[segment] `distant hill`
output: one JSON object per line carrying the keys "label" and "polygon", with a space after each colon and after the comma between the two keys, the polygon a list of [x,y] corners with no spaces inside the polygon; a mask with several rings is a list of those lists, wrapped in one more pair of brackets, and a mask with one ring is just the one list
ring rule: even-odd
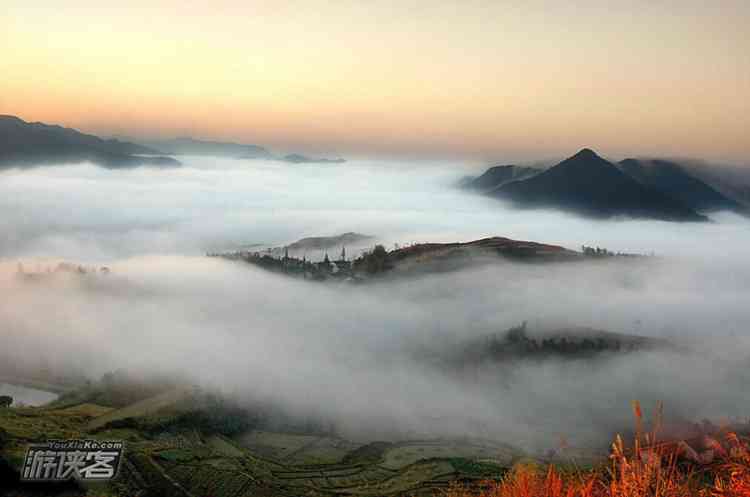
{"label": "distant hill", "polygon": [[526,322],[521,325],[503,332],[493,333],[466,341],[462,346],[451,349],[451,361],[454,365],[463,368],[475,368],[485,363],[494,363],[508,365],[513,361],[534,359],[535,360],[588,359],[649,350],[681,350],[666,340],[636,335],[618,333],[584,327],[570,327],[541,330],[527,330]]}
{"label": "distant hill", "polygon": [[542,169],[530,167],[510,165],[499,165],[488,168],[482,175],[474,178],[469,177],[462,178],[459,186],[463,188],[485,192],[489,192],[509,182],[526,179],[542,172]]}
{"label": "distant hill", "polygon": [[704,182],[725,196],[750,209],[750,166],[742,167],[720,164],[707,163],[702,161],[694,160],[679,160],[682,167],[692,175]]}
{"label": "distant hill", "polygon": [[441,253],[447,250],[460,249],[474,249],[497,255],[524,257],[576,257],[580,255],[561,246],[529,241],[514,240],[504,237],[495,236],[467,242],[437,243],[423,243],[395,249],[389,255],[394,261],[398,261],[416,257],[422,261],[429,259],[429,255]]}
{"label": "distant hill", "polygon": [[396,249],[387,254],[389,273],[403,275],[420,273],[447,272],[477,264],[495,261],[500,257],[519,261],[534,262],[546,262],[579,260],[581,254],[564,248],[560,246],[529,241],[515,240],[497,236],[466,242],[440,243],[422,243]]}
{"label": "distant hill", "polygon": [[295,164],[314,163],[344,163],[344,159],[338,158],[334,159],[310,157],[295,153],[282,156],[275,155],[267,149],[259,145],[238,143],[200,140],[190,137],[179,137],[172,139],[144,142],[148,146],[162,151],[166,154],[223,157],[237,159],[261,159],[276,160]]}
{"label": "distant hill", "polygon": [[332,236],[310,237],[303,238],[287,246],[290,251],[311,250],[320,250],[356,244],[364,242],[373,238],[372,236],[352,232],[348,232],[338,235]]}
{"label": "distant hill", "polygon": [[[316,237],[304,238],[285,247],[277,247],[260,251],[242,251],[208,254],[209,257],[220,257],[228,260],[247,262],[265,270],[315,281],[344,281],[359,283],[375,278],[418,277],[431,274],[447,272],[510,260],[522,263],[555,263],[570,262],[603,257],[616,257],[613,253],[597,249],[597,253],[572,251],[560,246],[528,241],[513,240],[505,237],[492,237],[466,242],[440,243],[425,243],[393,248],[390,252],[382,245],[376,245],[369,250],[360,251],[360,255],[352,255],[351,247],[363,247],[371,237],[354,233],[347,233],[332,237]],[[334,248],[342,248],[341,257],[337,254],[314,261],[306,256],[312,251],[321,251]]]}
{"label": "distant hill", "polygon": [[199,140],[189,137],[178,137],[173,139],[145,142],[150,146],[161,150],[165,153],[175,155],[190,155],[224,157],[235,158],[250,158],[254,159],[261,158],[273,158],[273,155],[266,149],[257,145],[227,142],[209,141]]}
{"label": "distant hill", "polygon": [[272,246],[262,243],[249,244],[238,247],[237,251],[231,253],[261,254],[265,256],[280,258],[286,255],[299,258],[305,257],[307,261],[322,261],[326,252],[331,250],[330,257],[337,258],[343,248],[351,258],[355,256],[372,245],[373,236],[352,232],[347,232],[341,234],[329,236],[318,236],[302,238],[287,245]]}
{"label": "distant hill", "polygon": [[606,218],[618,216],[624,216],[672,221],[708,221],[706,217],[699,214],[689,207],[651,187],[643,185],[621,171],[613,164],[602,158],[590,149],[583,149],[578,153],[547,170],[527,179],[504,184],[491,192],[492,196],[511,201],[519,207],[542,208],[557,208],[596,218]]}
{"label": "distant hill", "polygon": [[84,134],[74,129],[40,123],[30,123],[14,116],[0,115],[0,169],[15,167],[33,167],[48,164],[57,164],[90,161],[107,168],[128,168],[142,166],[173,167],[181,165],[178,161],[170,157],[156,156],[140,156],[136,154],[157,155],[162,152],[144,146],[112,139],[105,140],[93,135]]}
{"label": "distant hill", "polygon": [[290,154],[281,158],[282,161],[292,163],[298,164],[305,163],[344,163],[347,161],[342,158],[329,159],[331,158],[323,158],[309,157],[299,154]]}
{"label": "distant hill", "polygon": [[693,176],[678,163],[664,160],[647,160],[625,159],[618,164],[621,170],[642,184],[656,189],[687,206],[699,212],[708,212],[720,210],[745,211],[746,209],[737,202],[723,195],[701,180]]}

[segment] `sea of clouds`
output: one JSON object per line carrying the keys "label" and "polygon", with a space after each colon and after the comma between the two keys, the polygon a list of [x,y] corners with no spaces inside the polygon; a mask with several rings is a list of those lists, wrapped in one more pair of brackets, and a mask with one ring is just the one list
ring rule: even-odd
{"label": "sea of clouds", "polygon": [[[81,365],[94,378],[115,369],[188,375],[195,382],[217,387],[250,401],[270,401],[335,420],[343,435],[367,437],[482,436],[536,448],[555,443],[558,434],[589,440],[628,425],[630,400],[664,401],[671,416],[689,419],[748,416],[750,400],[744,393],[750,362],[750,259],[750,222],[734,214],[716,213],[713,223],[689,224],[629,220],[593,221],[551,211],[517,211],[493,199],[461,192],[451,185],[471,168],[463,164],[354,161],[339,165],[291,165],[280,162],[186,157],[182,168],[109,170],[86,164],[0,172],[0,258],[0,350],[55,366]],[[414,279],[362,286],[314,283],[281,277],[248,265],[204,257],[203,253],[254,244],[283,245],[304,236],[332,235],[349,231],[370,234],[386,245],[428,241],[465,241],[493,235],[557,244],[574,249],[585,243],[618,251],[656,253],[657,257],[559,265],[498,264]],[[606,360],[518,364],[510,378],[487,372],[471,382],[415,359],[416,352],[448,350],[477,337],[506,329],[526,320],[532,329],[559,326],[583,326],[670,339],[682,349],[628,355]],[[32,285],[14,276],[19,260],[29,271],[61,260],[111,267],[111,275],[81,278],[71,275]]]}
{"label": "sea of clouds", "polygon": [[450,188],[461,175],[482,172],[468,164],[409,162],[353,161],[343,164],[291,164],[275,161],[182,157],[185,167],[168,169],[144,168],[110,170],[86,164],[0,172],[0,206],[5,214],[1,221],[0,256],[6,258],[43,256],[91,261],[107,261],[142,254],[170,254],[193,255],[251,244],[283,245],[305,236],[332,235],[348,231],[374,235],[387,244],[416,242],[468,240],[495,235],[560,244],[572,249],[584,244],[605,246],[612,250],[700,256],[713,248],[712,255],[739,254],[746,248],[748,220],[726,213],[713,216],[721,222],[703,225],[633,221],[615,223],[591,221],[551,211],[513,211],[497,201]]}

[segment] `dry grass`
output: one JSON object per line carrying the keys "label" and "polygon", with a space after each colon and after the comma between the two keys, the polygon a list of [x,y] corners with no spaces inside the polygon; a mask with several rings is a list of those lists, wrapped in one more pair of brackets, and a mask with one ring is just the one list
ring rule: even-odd
{"label": "dry grass", "polygon": [[657,409],[652,431],[643,433],[641,406],[635,402],[633,408],[636,420],[636,431],[632,446],[626,446],[622,438],[618,436],[612,446],[610,465],[606,468],[572,473],[561,473],[553,465],[543,468],[526,465],[514,467],[500,482],[486,482],[481,489],[455,486],[446,491],[446,497],[750,497],[750,440],[727,429],[718,429],[713,433],[704,433],[690,440],[679,439],[659,441],[657,435],[661,427],[661,405]]}

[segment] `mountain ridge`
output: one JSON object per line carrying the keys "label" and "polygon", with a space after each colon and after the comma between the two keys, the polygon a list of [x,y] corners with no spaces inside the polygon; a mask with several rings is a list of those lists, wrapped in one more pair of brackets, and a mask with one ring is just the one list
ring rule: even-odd
{"label": "mountain ridge", "polygon": [[213,156],[238,158],[274,158],[273,154],[265,148],[259,145],[196,139],[189,136],[182,136],[173,138],[161,140],[141,141],[147,145],[162,150],[166,153],[174,155],[188,155]]}
{"label": "mountain ridge", "polygon": [[509,165],[497,165],[489,167],[482,175],[475,177],[467,177],[461,180],[460,187],[466,189],[486,192],[490,192],[509,182],[526,179],[542,172],[543,170],[538,168],[525,166]]}
{"label": "mountain ridge", "polygon": [[90,161],[100,166],[112,169],[144,166],[173,167],[181,165],[179,161],[170,157],[160,156],[161,152],[145,146],[116,139],[103,139],[97,136],[83,133],[75,129],[38,122],[27,122],[17,116],[7,115],[0,115],[0,170],[15,167],[28,168],[51,164],[72,163]]}
{"label": "mountain ridge", "polygon": [[693,175],[677,162],[663,159],[640,159],[628,158],[616,164],[621,170],[641,183],[657,189],[699,212],[710,212],[720,210],[728,210],[742,213],[746,213],[747,209],[739,203],[727,197],[702,180]]}
{"label": "mountain ridge", "polygon": [[556,208],[595,218],[608,218],[622,216],[670,221],[705,221],[709,219],[653,188],[641,184],[601,157],[589,148],[584,148],[572,156],[562,161],[549,169],[527,179],[509,182],[492,191],[491,196],[512,202],[515,206],[523,208]]}

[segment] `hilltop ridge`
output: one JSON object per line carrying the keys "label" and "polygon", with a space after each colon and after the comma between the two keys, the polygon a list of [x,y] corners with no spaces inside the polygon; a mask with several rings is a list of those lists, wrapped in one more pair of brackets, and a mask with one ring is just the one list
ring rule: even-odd
{"label": "hilltop ridge", "polygon": [[181,166],[180,162],[170,157],[162,156],[160,151],[134,143],[111,139],[107,140],[69,128],[37,122],[27,122],[15,116],[0,114],[0,169],[15,167],[27,168],[48,164],[75,163],[89,161],[103,167],[112,169],[145,166],[168,167]]}
{"label": "hilltop ridge", "polygon": [[489,192],[491,196],[509,201],[519,208],[556,208],[593,218],[610,218],[620,216],[671,221],[705,221],[709,219],[682,203],[649,186],[639,183],[589,148],[584,148],[574,155],[544,171],[527,178],[505,183]]}

